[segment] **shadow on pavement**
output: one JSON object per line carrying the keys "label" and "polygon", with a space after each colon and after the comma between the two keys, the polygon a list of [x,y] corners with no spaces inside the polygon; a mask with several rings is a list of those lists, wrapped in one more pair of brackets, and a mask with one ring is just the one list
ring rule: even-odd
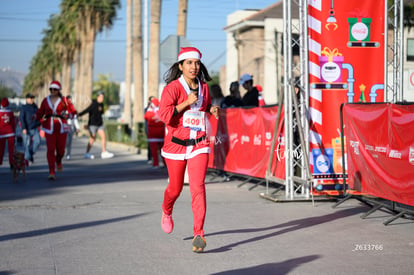
{"label": "shadow on pavement", "polygon": [[301,257],[284,261],[279,263],[269,263],[247,268],[236,269],[217,273],[213,273],[212,275],[239,275],[260,274],[264,275],[269,274],[275,275],[273,274],[287,274],[294,269],[299,266],[306,263],[317,260],[317,259],[322,257],[318,255],[311,255],[309,256]]}
{"label": "shadow on pavement", "polygon": [[[210,233],[205,235],[206,237],[210,236],[219,235],[231,234],[248,233],[260,232],[265,231],[273,231],[264,235],[258,236],[248,239],[242,240],[238,242],[232,243],[210,250],[205,251],[204,253],[216,253],[223,252],[231,250],[235,247],[253,242],[259,241],[277,236],[294,231],[303,229],[334,221],[353,215],[359,214],[366,211],[368,207],[355,207],[357,208],[352,208],[338,211],[333,213],[317,217],[312,217],[301,219],[295,220],[285,223],[273,226],[258,228],[250,228],[244,229],[228,230]],[[184,239],[192,239],[192,236]]]}
{"label": "shadow on pavement", "polygon": [[114,223],[137,218],[151,213],[143,213],[139,214],[121,217],[103,220],[74,224],[42,229],[30,231],[11,234],[0,236],[0,242],[12,240],[17,239],[35,237],[48,234],[78,229],[108,224],[109,223]]}

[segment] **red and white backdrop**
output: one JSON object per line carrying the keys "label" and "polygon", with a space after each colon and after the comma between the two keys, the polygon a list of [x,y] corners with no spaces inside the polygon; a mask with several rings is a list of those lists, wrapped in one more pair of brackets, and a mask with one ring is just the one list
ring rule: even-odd
{"label": "red and white backdrop", "polygon": [[345,102],[383,102],[384,98],[383,84],[384,83],[384,1],[374,0],[349,0],[345,1],[331,0],[308,0],[309,46],[310,120],[310,160],[315,178],[326,178],[317,182],[326,184],[334,182],[343,173],[342,169],[340,129],[340,105]]}

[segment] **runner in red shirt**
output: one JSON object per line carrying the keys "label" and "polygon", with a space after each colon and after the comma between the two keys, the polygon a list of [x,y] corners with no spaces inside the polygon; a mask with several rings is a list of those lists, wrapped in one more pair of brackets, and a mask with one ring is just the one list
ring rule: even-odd
{"label": "runner in red shirt", "polygon": [[61,84],[57,81],[52,81],[49,87],[50,95],[43,99],[39,109],[36,113],[36,120],[41,120],[41,128],[45,133],[47,149],[47,157],[49,169],[49,180],[56,180],[55,171],[55,165],[57,165],[57,170],[59,171],[63,170],[62,159],[65,152],[66,139],[67,133],[70,129],[67,120],[68,117],[76,114],[76,111],[74,107],[61,93]]}
{"label": "runner in red shirt", "polygon": [[2,98],[0,105],[0,165],[2,164],[4,155],[6,140],[8,144],[8,152],[10,168],[12,169],[14,165],[14,156],[15,134],[16,127],[15,124],[15,118],[13,112],[9,108],[9,102],[7,98]]}
{"label": "runner in red shirt", "polygon": [[167,233],[171,233],[174,225],[172,218],[173,207],[183,188],[185,170],[188,165],[189,184],[192,201],[192,208],[194,221],[193,232],[193,252],[203,252],[206,245],[203,229],[206,211],[205,179],[208,161],[209,147],[209,140],[206,136],[206,128],[207,114],[213,114],[218,118],[219,106],[211,106],[211,100],[207,83],[211,79],[206,68],[200,60],[202,55],[199,50],[193,47],[181,48],[176,63],[167,71],[166,78],[167,85],[164,89],[161,98],[159,112],[161,120],[166,124],[167,132],[162,151],[162,155],[165,159],[167,165],[169,177],[169,183],[164,194],[163,209],[161,224],[163,230]]}

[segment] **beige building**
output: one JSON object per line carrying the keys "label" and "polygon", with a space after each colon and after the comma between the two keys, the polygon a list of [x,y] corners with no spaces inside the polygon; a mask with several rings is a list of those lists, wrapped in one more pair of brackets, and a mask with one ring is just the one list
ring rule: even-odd
{"label": "beige building", "polygon": [[[228,89],[231,82],[239,79],[242,74],[248,73],[253,75],[254,85],[260,84],[263,89],[263,94],[266,104],[273,104],[277,103],[277,91],[281,90],[283,71],[283,61],[282,57],[283,47],[283,1],[280,1],[262,10],[245,10],[237,11],[229,15],[227,19],[227,26],[223,29],[227,34],[227,45],[226,68],[222,73],[224,76],[221,85],[228,88],[224,90],[228,95]],[[240,90],[242,95],[246,92],[241,86]]]}

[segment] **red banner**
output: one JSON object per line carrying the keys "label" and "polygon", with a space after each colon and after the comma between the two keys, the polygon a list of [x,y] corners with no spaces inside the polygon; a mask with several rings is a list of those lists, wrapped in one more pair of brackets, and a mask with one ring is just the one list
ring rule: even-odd
{"label": "red banner", "polygon": [[[278,106],[266,107],[245,109],[241,108],[237,108],[221,109],[219,120],[216,120],[213,116],[209,119],[211,127],[210,138],[210,142],[211,152],[208,167],[238,174],[246,175],[259,178],[265,178],[269,160]],[[284,179],[285,172],[283,128],[283,111],[282,113],[278,129],[278,133],[271,171],[272,175],[280,179]]]}
{"label": "red banner", "polygon": [[310,87],[309,110],[311,122],[310,131],[310,143],[312,171],[316,175],[338,175],[342,173],[342,162],[340,158],[341,154],[336,154],[338,146],[340,149],[340,105],[345,102],[382,102],[384,98],[383,86],[384,76],[384,0],[349,0],[345,1],[313,0],[308,2],[309,12],[309,77]]}
{"label": "red banner", "polygon": [[398,105],[397,104],[345,104],[343,110],[345,135],[347,136],[347,150],[348,176],[350,188],[382,198],[414,206],[414,105]]}

